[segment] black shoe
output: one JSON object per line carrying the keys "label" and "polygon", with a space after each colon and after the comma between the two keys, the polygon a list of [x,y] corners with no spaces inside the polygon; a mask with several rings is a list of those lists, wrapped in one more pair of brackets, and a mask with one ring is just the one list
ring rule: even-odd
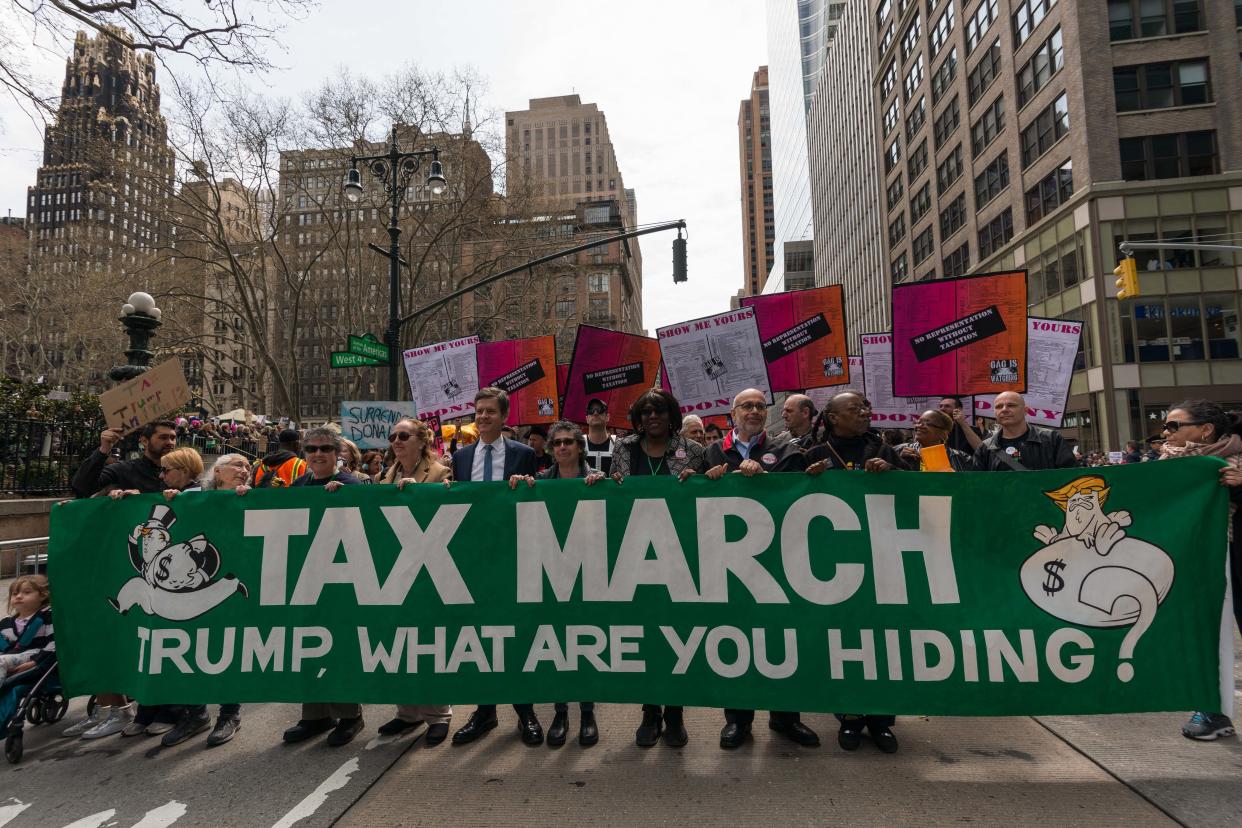
{"label": "black shoe", "polygon": [[818,735],[812,730],[800,721],[784,722],[769,718],[769,728],[785,736],[795,743],[804,746],[817,746],[821,743]]}
{"label": "black shoe", "polygon": [[423,723],[421,719],[413,722],[409,722],[398,717],[391,720],[380,726],[377,732],[381,735],[399,735],[415,728]]}
{"label": "black shoe", "polygon": [[283,740],[288,743],[298,743],[323,733],[333,728],[337,722],[330,718],[308,720],[301,720],[294,726],[284,731]]}
{"label": "black shoe", "polygon": [[642,722],[637,730],[635,736],[636,745],[642,747],[651,747],[658,743],[663,723],[661,713],[657,710],[644,710]]}
{"label": "black shoe", "polygon": [[684,747],[688,741],[688,735],[682,718],[679,713],[677,716],[665,719],[664,741],[666,746],[676,748]]}
{"label": "black shoe", "polygon": [[211,724],[211,720],[208,714],[204,711],[196,713],[187,712],[179,720],[173,729],[164,734],[161,739],[162,747],[171,747],[181,743],[209,728]]}
{"label": "black shoe", "polygon": [[425,747],[433,747],[442,743],[447,736],[449,727],[447,722],[440,722],[429,725],[424,738]]}
{"label": "black shoe", "polygon": [[555,715],[553,721],[549,727],[546,740],[549,747],[560,747],[565,743],[568,725],[568,716],[567,712],[561,712],[557,711]]}
{"label": "black shoe", "polygon": [[[582,711],[581,716],[580,728],[578,740],[581,746],[591,746],[597,744],[599,737],[599,733],[595,717],[593,711]],[[549,730],[549,741],[551,738],[551,733]]]}
{"label": "black shoe", "polygon": [[838,735],[838,742],[841,748],[848,751],[852,751],[857,750],[861,743],[862,735],[862,729],[865,723],[863,719],[859,718],[842,721],[840,727]]}
{"label": "black shoe", "polygon": [[740,747],[751,733],[751,725],[747,724],[727,723],[721,731],[720,740],[720,745],[722,749],[734,749]]}
{"label": "black shoe", "polygon": [[481,714],[476,710],[470,717],[467,723],[454,734],[452,740],[454,744],[466,744],[475,740],[487,732],[497,727],[498,722],[494,712],[490,714]]}
{"label": "black shoe", "polygon": [[332,747],[339,747],[350,743],[364,727],[363,716],[340,719],[337,725],[327,737],[327,744]]}
{"label": "black shoe", "polygon": [[876,746],[883,752],[891,754],[897,752],[899,747],[897,739],[889,727],[885,726],[868,725],[868,730]]}
{"label": "black shoe", "polygon": [[208,747],[214,747],[225,743],[232,739],[241,726],[240,717],[236,715],[222,715],[217,718],[215,726],[207,738],[206,743]]}
{"label": "black shoe", "polygon": [[[533,711],[529,713],[519,714],[518,730],[522,740],[526,745],[537,746],[544,743],[544,733],[536,715]],[[562,744],[564,739],[562,732]]]}

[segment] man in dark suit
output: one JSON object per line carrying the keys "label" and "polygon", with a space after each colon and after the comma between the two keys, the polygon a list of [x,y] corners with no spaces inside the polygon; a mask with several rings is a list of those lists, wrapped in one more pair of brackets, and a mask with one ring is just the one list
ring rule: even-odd
{"label": "man in dark suit", "polygon": [[[454,480],[462,482],[506,481],[514,475],[536,475],[535,451],[523,443],[504,437],[501,432],[509,411],[508,396],[501,388],[487,387],[479,390],[475,397],[475,423],[479,437],[476,442],[454,453],[452,459]],[[497,726],[496,705],[479,705],[471,715],[467,723],[453,735],[453,744],[467,744]],[[523,741],[530,746],[543,743],[543,732],[532,704],[513,704],[519,720],[519,731]]]}

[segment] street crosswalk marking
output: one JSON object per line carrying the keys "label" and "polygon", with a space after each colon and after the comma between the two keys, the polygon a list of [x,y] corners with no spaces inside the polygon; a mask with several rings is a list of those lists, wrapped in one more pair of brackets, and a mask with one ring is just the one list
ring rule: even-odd
{"label": "street crosswalk marking", "polygon": [[116,809],[109,809],[104,811],[81,818],[65,826],[64,828],[100,828],[116,814]]}
{"label": "street crosswalk marking", "polygon": [[12,797],[0,804],[0,828],[14,819],[25,810],[31,806],[31,803],[25,803],[15,797]]}
{"label": "street crosswalk marking", "polygon": [[180,817],[184,816],[188,807],[183,803],[175,801],[170,801],[164,805],[147,812],[141,820],[132,827],[135,828],[167,828],[177,821]]}
{"label": "street crosswalk marking", "polygon": [[327,800],[331,793],[344,787],[348,784],[352,775],[360,769],[359,760],[356,756],[349,759],[275,824],[272,828],[288,828],[301,820],[314,814]]}

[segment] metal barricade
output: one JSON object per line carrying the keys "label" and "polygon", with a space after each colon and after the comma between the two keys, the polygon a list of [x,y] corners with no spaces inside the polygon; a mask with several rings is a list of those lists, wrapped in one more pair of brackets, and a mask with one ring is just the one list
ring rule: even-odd
{"label": "metal barricade", "polygon": [[48,536],[31,538],[4,540],[0,542],[0,579],[10,578],[25,574],[38,574],[46,571]]}

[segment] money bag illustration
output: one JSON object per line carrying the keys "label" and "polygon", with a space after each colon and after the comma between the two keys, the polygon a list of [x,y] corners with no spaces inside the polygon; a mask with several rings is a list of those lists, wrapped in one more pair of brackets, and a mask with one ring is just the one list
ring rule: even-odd
{"label": "money bag illustration", "polygon": [[1063,621],[1082,626],[1104,628],[1130,626],[1119,650],[1118,678],[1125,683],[1134,677],[1134,667],[1129,661],[1139,640],[1152,623],[1158,609],[1173,584],[1176,567],[1164,549],[1126,534],[1132,519],[1128,511],[1104,512],[1104,506],[1111,489],[1100,475],[1082,476],[1059,488],[1043,493],[1065,513],[1064,528],[1040,525],[1032,533],[1044,546],[1023,562],[1019,576],[1026,595],[1042,610]]}

